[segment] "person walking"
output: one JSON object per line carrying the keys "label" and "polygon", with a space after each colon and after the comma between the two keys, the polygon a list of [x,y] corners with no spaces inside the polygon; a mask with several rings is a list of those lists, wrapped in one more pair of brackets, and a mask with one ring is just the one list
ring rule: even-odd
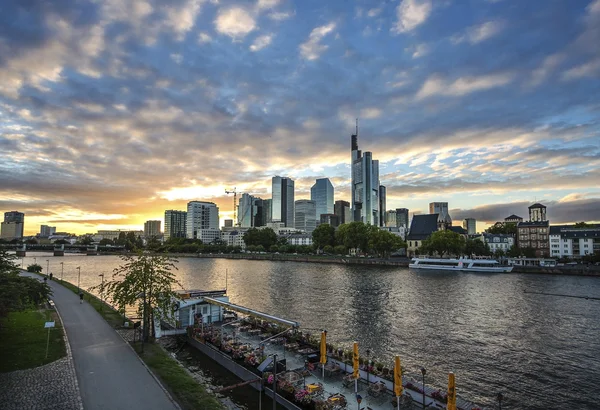
{"label": "person walking", "polygon": [[52,280],[53,278],[53,274],[51,271],[49,274],[49,279]]}
{"label": "person walking", "polygon": [[84,296],[83,292],[80,292],[79,294],[80,300],[80,304],[84,303],[83,302],[83,298]]}

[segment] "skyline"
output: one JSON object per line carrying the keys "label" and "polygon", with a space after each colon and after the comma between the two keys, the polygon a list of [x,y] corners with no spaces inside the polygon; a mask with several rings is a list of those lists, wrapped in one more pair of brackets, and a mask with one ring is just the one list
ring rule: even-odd
{"label": "skyline", "polygon": [[295,179],[296,199],[310,199],[310,189],[317,178],[329,177],[335,188],[335,200],[350,200],[350,136],[354,130],[354,118],[360,118],[359,146],[379,160],[381,184],[387,187],[387,209],[405,208],[426,214],[429,202],[448,202],[450,214],[456,224],[467,216],[478,220],[478,229],[513,214],[526,217],[527,206],[537,201],[547,205],[551,223],[600,222],[600,103],[596,100],[600,90],[600,1],[518,2],[491,0],[466,5],[453,1],[332,2],[267,0],[248,2],[196,0],[77,3],[58,1],[25,9],[18,0],[8,0],[0,17],[0,210],[25,212],[25,235],[35,234],[43,224],[79,234],[101,229],[140,229],[146,220],[163,219],[165,209],[185,210],[188,201],[213,201],[220,208],[221,220],[233,218],[232,199],[224,190],[236,187],[239,192],[270,199],[270,178],[279,174]]}

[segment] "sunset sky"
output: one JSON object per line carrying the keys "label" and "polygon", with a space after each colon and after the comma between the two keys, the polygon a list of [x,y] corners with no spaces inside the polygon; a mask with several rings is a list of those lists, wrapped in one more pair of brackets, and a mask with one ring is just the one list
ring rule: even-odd
{"label": "sunset sky", "polygon": [[88,233],[99,229],[142,228],[146,219],[163,219],[165,209],[185,209],[188,200],[215,201],[222,219],[232,217],[233,198],[225,195],[226,188],[270,198],[270,178],[276,174],[296,179],[296,199],[310,198],[310,187],[319,176],[331,178],[337,199],[350,199],[350,138],[356,117],[360,118],[359,148],[380,160],[381,183],[388,188],[388,208],[406,207],[415,212],[426,212],[430,201],[447,201],[454,221],[471,216],[481,222],[479,228],[514,213],[527,218],[527,206],[536,201],[547,205],[550,222],[600,221],[600,0],[404,0],[400,1],[298,0],[229,1],[225,0],[115,0],[79,1],[3,0],[0,6],[0,212],[16,210],[26,213],[25,234],[36,234],[41,223],[56,226],[59,232]]}

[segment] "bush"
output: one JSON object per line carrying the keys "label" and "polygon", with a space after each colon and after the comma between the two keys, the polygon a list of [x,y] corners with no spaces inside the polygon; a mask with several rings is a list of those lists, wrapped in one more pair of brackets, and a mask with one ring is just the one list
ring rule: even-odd
{"label": "bush", "polygon": [[27,265],[27,270],[28,272],[41,273],[43,269],[41,265],[37,264]]}

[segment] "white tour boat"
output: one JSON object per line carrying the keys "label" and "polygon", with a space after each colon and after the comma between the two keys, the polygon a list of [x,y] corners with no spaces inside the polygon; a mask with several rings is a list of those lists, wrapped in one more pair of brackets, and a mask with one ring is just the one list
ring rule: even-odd
{"label": "white tour boat", "polygon": [[445,259],[423,258],[413,258],[408,268],[415,269],[440,270],[456,271],[475,272],[506,273],[512,272],[513,266],[503,266],[498,261],[489,259]]}

